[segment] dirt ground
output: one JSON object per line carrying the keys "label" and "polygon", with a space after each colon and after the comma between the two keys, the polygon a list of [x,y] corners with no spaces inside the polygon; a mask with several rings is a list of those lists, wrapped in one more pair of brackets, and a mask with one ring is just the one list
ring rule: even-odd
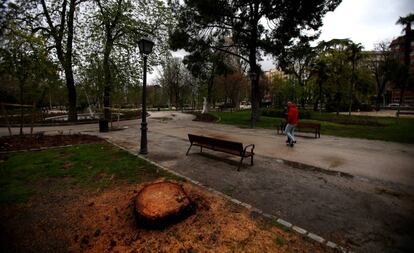
{"label": "dirt ground", "polygon": [[194,113],[195,117],[194,121],[209,122],[215,122],[219,119],[217,117],[211,114]]}
{"label": "dirt ground", "polygon": [[[192,253],[199,252],[333,252],[333,250],[305,238],[282,227],[272,220],[266,219],[260,215],[190,183],[181,183],[188,196],[196,204],[196,213],[184,220],[161,230],[148,230],[140,227],[135,218],[133,210],[135,196],[145,184],[136,185],[123,183],[105,190],[88,191],[71,184],[63,178],[47,178],[36,186],[36,194],[28,202],[16,204],[0,204],[0,252],[166,252]],[[75,135],[48,137],[39,143],[23,138],[19,141],[3,138],[1,144],[8,143],[9,150],[24,149],[41,146],[47,144],[56,145],[102,142],[103,140],[95,137]]]}
{"label": "dirt ground", "polygon": [[[180,223],[172,225],[162,230],[146,230],[137,225],[133,211],[133,200],[142,185],[123,185],[97,193],[86,193],[73,188],[63,193],[38,194],[27,203],[3,206],[0,216],[1,252],[159,252],[311,252],[332,252],[332,250],[275,226],[273,221],[263,219],[258,215],[189,183],[183,183],[183,187],[189,196],[196,204],[197,208],[196,213]],[[53,181],[43,187],[46,192],[49,187],[62,182]]]}
{"label": "dirt ground", "polygon": [[[360,177],[327,170],[316,170],[312,167],[301,167],[299,163],[286,162],[268,157],[255,155],[255,165],[251,167],[247,164],[237,171],[238,158],[218,152],[207,150],[202,153],[197,148],[193,148],[188,156],[184,155],[188,147],[187,141],[170,136],[162,136],[162,143],[152,143],[149,158],[166,167],[258,208],[322,236],[327,239],[358,252],[391,252],[395,253],[412,252],[413,248],[412,239],[414,235],[413,225],[414,197],[414,189],[403,185]],[[119,144],[129,148],[137,145],[125,142]]]}

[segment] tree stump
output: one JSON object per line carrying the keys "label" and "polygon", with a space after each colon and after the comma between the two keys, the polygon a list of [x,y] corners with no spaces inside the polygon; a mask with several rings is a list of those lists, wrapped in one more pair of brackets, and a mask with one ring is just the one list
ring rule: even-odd
{"label": "tree stump", "polygon": [[171,182],[157,182],[146,185],[138,194],[135,199],[135,209],[138,225],[143,227],[152,228],[162,228],[170,224],[178,222],[192,214],[195,210],[191,201],[188,197],[183,188],[179,184]]}

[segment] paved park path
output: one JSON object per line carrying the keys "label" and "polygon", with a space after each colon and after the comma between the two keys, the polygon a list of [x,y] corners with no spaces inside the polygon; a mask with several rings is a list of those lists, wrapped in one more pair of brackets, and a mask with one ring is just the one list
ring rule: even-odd
{"label": "paved park path", "polygon": [[[242,129],[238,127],[192,121],[193,116],[175,112],[152,112],[149,121],[149,151],[148,158],[162,165],[238,199],[284,219],[333,241],[352,248],[358,252],[414,252],[412,241],[414,237],[414,145],[326,136],[316,139],[299,137],[297,145],[292,149],[284,145],[285,136],[276,135],[275,130],[257,129]],[[198,148],[193,148],[189,156],[184,156],[189,144],[187,138],[188,133],[200,134],[256,144],[255,166],[244,166],[240,172],[236,171],[238,158],[221,153],[207,151],[200,154]],[[120,126],[127,126],[127,129],[103,134],[98,133],[97,125],[86,125],[36,128],[35,131],[46,131],[52,134],[58,131],[84,132],[102,136],[134,152],[138,152],[139,144],[139,120],[120,122]],[[0,128],[0,135],[7,135],[7,129]],[[350,176],[339,175],[330,171],[343,172]],[[318,167],[323,170],[309,170],[310,166]]]}

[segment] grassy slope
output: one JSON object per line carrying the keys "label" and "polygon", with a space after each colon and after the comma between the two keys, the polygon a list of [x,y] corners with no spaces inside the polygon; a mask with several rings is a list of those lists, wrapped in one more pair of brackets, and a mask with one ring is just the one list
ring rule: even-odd
{"label": "grassy slope", "polygon": [[[414,118],[401,118],[398,125],[395,118],[358,116],[352,116],[351,119],[356,120],[368,121],[380,125],[346,125],[326,121],[332,119],[341,119],[345,120],[350,118],[348,116],[344,115],[337,116],[332,114],[325,114],[313,113],[310,120],[306,119],[300,121],[305,122],[315,122],[321,124],[321,134],[344,137],[362,138],[367,139],[381,140],[405,143],[414,143]],[[241,111],[237,112],[213,112],[212,114],[221,118],[220,123],[234,125],[241,127],[249,127],[250,123],[250,111]],[[261,118],[256,127],[265,128],[270,128],[277,129],[283,119],[270,117],[261,116]]]}
{"label": "grassy slope", "polygon": [[8,155],[7,159],[0,164],[0,203],[25,201],[36,192],[36,188],[50,180],[59,180],[55,190],[62,190],[69,185],[82,187],[90,190],[107,187],[117,182],[123,181],[133,183],[138,183],[154,179],[159,177],[176,178],[172,175],[143,160],[113,146],[108,144],[90,144],[88,145],[80,145],[68,148],[52,149],[43,151],[21,152],[15,153]]}

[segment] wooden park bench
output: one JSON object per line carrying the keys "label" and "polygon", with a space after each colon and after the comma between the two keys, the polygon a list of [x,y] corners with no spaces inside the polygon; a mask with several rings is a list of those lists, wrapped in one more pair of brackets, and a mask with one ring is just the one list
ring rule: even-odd
{"label": "wooden park bench", "polygon": [[[244,158],[251,157],[251,165],[253,165],[253,160],[254,152],[253,152],[255,145],[251,144],[244,147],[242,143],[238,142],[229,141],[210,137],[188,134],[188,137],[190,142],[190,146],[187,151],[187,156],[192,146],[200,146],[200,152],[202,152],[203,147],[216,151],[219,151],[234,155],[241,157],[241,159],[237,170],[239,171],[242,164]],[[250,151],[246,150],[250,147]]]}
{"label": "wooden park bench", "polygon": [[[299,122],[296,128],[295,127],[295,131],[304,132],[309,132],[309,130],[315,134],[315,138],[320,138],[320,134],[321,124],[315,123],[307,123]],[[286,122],[284,121],[282,121],[279,128],[277,130],[277,134],[281,134],[283,133],[286,126]]]}

